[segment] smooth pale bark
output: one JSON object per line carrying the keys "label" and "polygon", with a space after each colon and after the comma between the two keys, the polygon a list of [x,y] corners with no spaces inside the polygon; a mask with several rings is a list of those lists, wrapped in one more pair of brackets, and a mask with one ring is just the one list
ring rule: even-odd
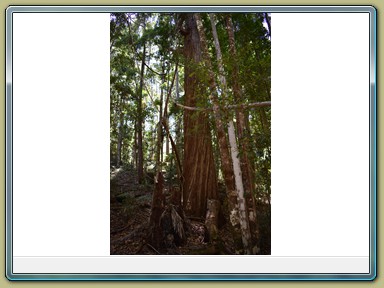
{"label": "smooth pale bark", "polygon": [[[238,150],[236,140],[234,125],[232,119],[228,123],[228,132],[230,148],[236,187],[237,193],[237,200],[238,204],[242,237],[245,252],[248,254],[251,254],[251,237],[249,224],[248,213],[244,196],[244,189],[242,175],[239,158],[238,157]],[[221,83],[222,93],[225,100],[227,97],[227,86],[226,79],[224,75],[224,67],[223,67],[221,50],[216,28],[215,23],[214,15],[211,13],[209,13],[210,18],[212,30],[215,46],[218,65],[219,71],[219,78]]]}
{"label": "smooth pale bark", "polygon": [[[226,21],[226,27],[228,35],[230,52],[231,56],[232,63],[232,73],[233,93],[235,102],[240,102],[242,98],[241,91],[238,80],[239,76],[239,70],[235,42],[233,25],[231,17],[228,14],[225,19]],[[238,135],[239,141],[244,153],[242,154],[241,165],[244,171],[248,171],[247,162],[247,158],[248,146],[245,128],[245,117],[243,112],[242,107],[237,107],[240,108],[236,110],[237,128]],[[248,187],[249,192],[253,192],[251,186],[249,182],[252,182],[250,175],[246,175],[245,180],[245,186]]]}
{"label": "smooth pale bark", "polygon": [[[249,154],[252,153],[249,141],[249,132],[246,123],[249,119],[245,117],[244,110],[244,106],[239,106],[236,110],[236,120],[239,143],[242,151],[240,158],[240,166],[243,173],[243,179],[245,191],[251,195],[250,202],[248,206],[253,208],[255,228],[255,234],[256,250],[258,250],[260,240],[259,237],[259,225],[257,215],[256,199],[254,186],[255,180],[255,175],[250,160]],[[238,103],[242,101],[242,93],[239,82],[239,68],[236,47],[233,24],[231,16],[227,15],[225,18],[226,26],[229,42],[229,49],[231,57],[232,75],[232,84],[234,100]]]}
{"label": "smooth pale bark", "polygon": [[231,148],[231,154],[233,163],[233,167],[238,198],[239,211],[240,219],[240,223],[244,248],[247,254],[251,254],[251,237],[247,210],[246,203],[244,196],[244,191],[243,184],[242,175],[239,158],[238,157],[238,153],[235,135],[233,121],[230,121],[228,129],[230,146]]}
{"label": "smooth pale bark", "polygon": [[[243,110],[245,106],[238,106],[236,110],[237,128],[239,143],[241,147],[243,153],[241,153],[241,167],[243,172],[244,186],[247,192],[249,192],[254,198],[254,189],[253,185],[255,177],[253,171],[250,166],[248,154],[250,150],[249,140],[248,139],[249,131],[246,130],[246,124],[245,122],[249,119],[246,119]],[[231,18],[228,14],[225,18],[226,22],[226,28],[228,36],[229,42],[229,49],[231,57],[232,75],[232,84],[234,98],[235,102],[242,102],[242,94],[239,83],[239,69],[235,41],[233,24]],[[254,208],[255,210],[255,203],[253,203]],[[256,213],[256,209],[254,212]]]}
{"label": "smooth pale bark", "polygon": [[268,13],[264,13],[264,16],[267,23],[268,28],[268,32],[270,38],[271,36],[271,21],[269,15],[268,17]]}

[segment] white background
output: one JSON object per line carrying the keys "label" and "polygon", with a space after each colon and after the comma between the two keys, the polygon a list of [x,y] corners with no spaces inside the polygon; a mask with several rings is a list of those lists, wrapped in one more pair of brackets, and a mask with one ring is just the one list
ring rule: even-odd
{"label": "white background", "polygon": [[39,14],[15,13],[13,21],[13,68],[13,209],[13,251],[15,256],[58,255],[109,255],[109,88],[109,14],[73,14],[51,13]]}
{"label": "white background", "polygon": [[301,256],[369,256],[369,53],[369,13],[322,14],[318,13],[296,14],[272,14],[272,165],[271,169],[272,219],[272,255]]}
{"label": "white background", "polygon": [[[272,13],[272,256],[369,256],[369,14],[292,14]],[[109,256],[109,14],[14,14],[13,26],[13,199],[13,256]]]}

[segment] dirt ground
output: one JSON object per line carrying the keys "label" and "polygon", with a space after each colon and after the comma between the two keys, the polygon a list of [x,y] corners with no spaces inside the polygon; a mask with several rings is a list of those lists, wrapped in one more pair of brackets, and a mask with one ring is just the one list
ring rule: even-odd
{"label": "dirt ground", "polygon": [[[228,224],[225,224],[220,227],[218,238],[221,242],[211,243],[207,242],[206,232],[203,219],[192,218],[188,218],[188,228],[186,232],[187,238],[186,243],[179,247],[175,245],[171,247],[161,249],[157,249],[147,242],[153,188],[152,184],[142,185],[137,184],[136,171],[129,169],[117,168],[111,167],[111,184],[110,191],[111,195],[110,208],[110,255],[117,255],[211,255],[218,254],[229,255],[238,254],[232,239]],[[260,244],[262,249],[259,254],[270,255],[270,205],[263,211],[263,214],[260,233],[263,240]]]}

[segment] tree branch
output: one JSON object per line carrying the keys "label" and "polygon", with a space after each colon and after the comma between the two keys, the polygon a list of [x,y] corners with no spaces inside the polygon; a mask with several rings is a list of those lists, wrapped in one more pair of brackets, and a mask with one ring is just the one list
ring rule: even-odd
{"label": "tree branch", "polygon": [[165,73],[160,73],[152,69],[148,64],[144,62],[144,65],[151,71],[156,74],[160,76],[164,76],[167,74]]}
{"label": "tree branch", "polygon": [[[224,110],[233,109],[240,109],[238,108],[245,109],[249,108],[258,107],[271,106],[271,101],[266,101],[264,102],[258,102],[243,104],[232,105],[228,105],[220,108]],[[200,112],[209,111],[213,111],[213,108],[206,108],[192,107],[183,105],[176,102],[174,102],[174,104],[186,110],[195,111],[202,111]]]}

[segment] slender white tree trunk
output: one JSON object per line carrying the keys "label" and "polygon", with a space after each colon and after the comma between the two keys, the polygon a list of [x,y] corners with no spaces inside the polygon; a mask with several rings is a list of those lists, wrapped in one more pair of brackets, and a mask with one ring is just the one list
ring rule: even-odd
{"label": "slender white tree trunk", "polygon": [[239,209],[240,223],[244,248],[247,254],[251,254],[251,237],[249,224],[249,220],[247,212],[246,204],[244,196],[244,189],[241,170],[240,163],[238,156],[238,150],[235,135],[235,131],[233,121],[230,121],[228,126],[229,144],[230,142],[231,156],[232,160],[235,179]]}
{"label": "slender white tree trunk", "polygon": [[[236,140],[234,125],[232,119],[228,123],[228,132],[230,148],[236,187],[241,229],[243,245],[244,245],[244,249],[247,254],[251,254],[251,235],[250,231],[248,215],[246,210],[246,206],[244,196],[244,189],[241,170],[240,166],[240,162],[238,156],[238,150]],[[216,28],[215,23],[214,15],[211,13],[209,13],[210,18],[215,46],[217,58],[219,71],[219,77],[221,84],[222,92],[225,99],[227,95],[227,88],[226,79],[224,75],[224,69],[222,61],[222,56]]]}

